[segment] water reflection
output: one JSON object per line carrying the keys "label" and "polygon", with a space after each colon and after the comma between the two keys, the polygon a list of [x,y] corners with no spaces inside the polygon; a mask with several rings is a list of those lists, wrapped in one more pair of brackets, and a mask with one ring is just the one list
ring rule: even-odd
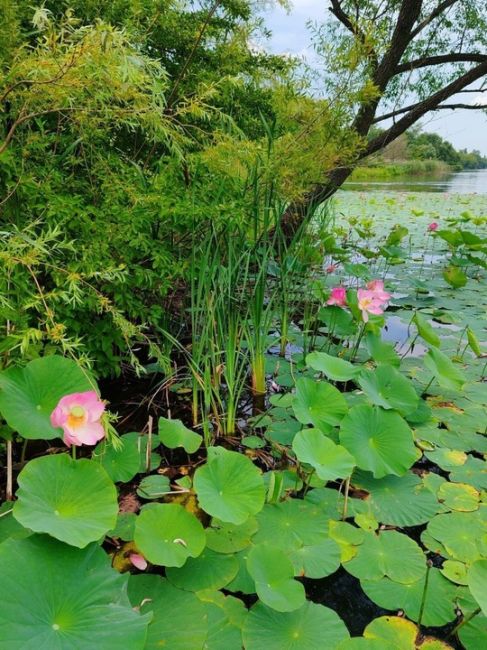
{"label": "water reflection", "polygon": [[383,191],[426,192],[445,192],[457,194],[487,194],[487,169],[480,169],[478,170],[468,170],[440,177],[422,176],[412,176],[389,181],[346,182],[342,189],[363,191],[370,190]]}

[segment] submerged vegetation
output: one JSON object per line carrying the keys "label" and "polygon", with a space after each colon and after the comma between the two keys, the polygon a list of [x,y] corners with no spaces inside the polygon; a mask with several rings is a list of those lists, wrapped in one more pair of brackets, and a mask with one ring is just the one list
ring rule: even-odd
{"label": "submerged vegetation", "polygon": [[[483,3],[473,1],[384,3],[329,2],[335,21],[314,30],[316,53],[326,64],[323,98],[310,91],[318,76],[295,59],[268,54],[254,43],[266,33],[254,6],[242,0],[195,4],[147,0],[45,2],[38,8],[8,0],[0,7],[0,359],[0,649],[213,650],[482,649],[487,646],[487,350],[486,343],[487,195],[335,192],[363,159],[404,135],[425,166],[444,160],[437,151],[431,163],[422,134],[406,129],[486,73]],[[460,35],[470,51],[443,52]],[[388,130],[373,131],[387,116],[392,102],[394,122]],[[413,106],[396,106],[405,91]]]}

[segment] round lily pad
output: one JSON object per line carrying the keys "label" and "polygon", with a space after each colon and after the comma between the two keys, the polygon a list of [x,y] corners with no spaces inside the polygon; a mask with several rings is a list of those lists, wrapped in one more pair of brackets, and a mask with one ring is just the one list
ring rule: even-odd
{"label": "round lily pad", "polygon": [[408,584],[417,581],[426,573],[426,560],[421,548],[409,537],[396,531],[383,531],[378,535],[371,533],[365,534],[363,543],[358,547],[356,556],[344,564],[344,568],[350,573],[361,580],[378,580],[385,575],[397,582]]}
{"label": "round lily pad", "polygon": [[414,412],[418,409],[419,398],[413,385],[409,380],[396,369],[389,365],[381,365],[373,370],[363,369],[358,380],[360,386],[372,403],[387,409],[394,409],[404,416]]}
{"label": "round lily pad", "polygon": [[2,646],[11,650],[21,650],[29,647],[48,648],[52,650],[64,650],[69,647],[78,650],[92,650],[95,638],[97,647],[107,650],[118,650],[123,647],[138,650],[144,649],[149,617],[140,615],[132,609],[125,592],[126,578],[111,568],[109,558],[96,543],[81,550],[64,544],[46,536],[35,535],[25,539],[11,539],[0,545],[0,573],[2,577],[2,593],[0,597],[0,626],[2,630]]}
{"label": "round lily pad", "polygon": [[334,539],[325,539],[322,543],[312,546],[301,546],[291,552],[289,556],[294,567],[295,574],[301,576],[316,579],[322,578],[332,574],[339,568],[341,560],[341,553],[339,544]]}
{"label": "round lily pad", "polygon": [[369,495],[365,500],[378,521],[384,524],[401,527],[418,525],[429,521],[441,508],[433,493],[428,490],[418,476],[412,473],[408,473],[403,477],[388,476],[375,480],[370,473],[362,472],[356,472],[352,480],[354,486],[367,491]]}
{"label": "round lily pad", "polygon": [[487,490],[487,462],[483,460],[470,456],[469,456],[466,462],[460,467],[457,467],[451,470],[450,479],[453,482],[467,483],[479,490]]}
{"label": "round lily pad", "polygon": [[348,631],[343,622],[334,611],[326,607],[307,601],[301,608],[292,612],[277,612],[259,602],[253,606],[250,611],[243,629],[244,646],[246,650],[334,650],[339,643],[349,637]]}
{"label": "round lily pad", "polygon": [[14,506],[13,514],[22,525],[36,532],[46,533],[68,544],[82,548],[91,542],[98,540],[116,525],[118,509],[117,493],[113,483],[98,462],[86,459],[74,460],[65,454],[45,456],[30,461],[18,476],[17,500]]}
{"label": "round lily pad", "polygon": [[412,431],[400,415],[391,411],[386,411],[376,406],[364,405],[353,406],[342,422],[340,433],[340,443],[355,457],[358,468],[373,472],[374,478],[381,478],[389,474],[403,475],[416,460],[416,451],[413,441]]}
{"label": "round lily pad", "polygon": [[427,525],[427,532],[443,546],[452,558],[469,564],[487,554],[487,543],[486,539],[487,525],[480,517],[478,512],[466,513],[458,512],[437,515]]}
{"label": "round lily pad", "polygon": [[[128,585],[128,595],[133,607],[139,608],[142,613],[152,613],[152,618],[148,627],[147,640],[144,650],[159,650],[163,647],[172,650],[203,649],[208,632],[208,623],[206,610],[204,605],[194,593],[176,588],[171,583],[157,575],[146,575],[140,574],[130,577]],[[131,647],[122,643],[118,649]]]}
{"label": "round lily pad", "polygon": [[158,424],[159,438],[163,445],[171,449],[182,447],[189,454],[196,452],[199,448],[203,439],[201,435],[194,432],[186,427],[181,420],[175,419],[168,419],[160,416]]}
{"label": "round lily pad", "polygon": [[103,441],[97,445],[93,453],[93,458],[99,461],[107,473],[114,482],[128,482],[139,472],[141,455],[136,437],[131,433],[121,436],[120,440],[121,446],[117,447],[110,445],[105,441]]}
{"label": "round lily pad", "polygon": [[206,529],[207,547],[219,553],[234,553],[245,549],[251,542],[251,540],[258,528],[257,520],[251,516],[245,523],[238,526],[222,522],[217,519],[213,519],[210,526]]}
{"label": "round lily pad", "polygon": [[208,622],[208,634],[205,643],[205,650],[231,650],[232,648],[239,649],[243,647],[242,630],[247,614],[247,609],[242,601],[232,596],[224,596],[221,592],[215,591],[200,591],[197,595],[205,606]]}
{"label": "round lily pad", "polygon": [[326,433],[334,426],[340,422],[347,411],[347,404],[341,392],[337,390],[334,386],[323,381],[315,381],[306,377],[302,377],[296,381],[296,392],[293,404],[293,409],[296,417],[302,424],[311,424]]}
{"label": "round lily pad", "polygon": [[97,389],[95,382],[88,373],[72,360],[58,355],[51,355],[30,361],[25,367],[13,366],[0,373],[0,411],[9,426],[23,437],[29,439],[53,439],[62,435],[61,429],[51,426],[50,417],[52,412],[62,397],[69,394]]}
{"label": "round lily pad", "polygon": [[325,481],[329,481],[350,476],[355,465],[355,461],[353,457],[344,447],[337,445],[318,429],[304,429],[296,435],[293,441],[292,447],[299,461],[310,464],[315,470],[318,477]]}
{"label": "round lily pad", "polygon": [[451,650],[451,646],[439,640],[429,637],[422,637],[418,644],[419,631],[418,627],[412,622],[400,617],[383,616],[374,620],[368,624],[364,632],[364,637],[373,640],[380,640],[383,645],[384,649],[395,648],[398,650]]}
{"label": "round lily pad", "polygon": [[198,591],[208,589],[217,590],[224,587],[235,578],[238,571],[239,565],[237,560],[234,555],[228,554],[221,554],[211,550],[206,547],[201,554],[195,558],[188,558],[183,566],[179,568],[172,567],[168,567],[166,571],[166,575],[169,581],[176,587],[190,591]]}
{"label": "round lily pad", "polygon": [[[369,598],[379,606],[389,610],[403,610],[410,620],[418,622],[425,585],[425,576],[418,581],[407,584],[402,584],[383,577],[380,581],[361,581],[361,586]],[[440,627],[456,619],[455,604],[457,590],[456,586],[444,577],[438,569],[430,568],[423,613],[422,624],[431,627]]]}
{"label": "round lily pad", "polygon": [[347,382],[358,375],[360,371],[360,367],[354,365],[348,361],[332,355],[322,352],[314,352],[306,355],[306,364],[315,370],[324,374],[333,381]]}
{"label": "round lily pad", "polygon": [[463,483],[451,483],[445,481],[440,487],[438,491],[438,500],[451,510],[467,512],[478,510],[480,494],[473,486]]}
{"label": "round lily pad", "polygon": [[203,527],[196,517],[177,504],[150,504],[142,509],[136,521],[134,540],[136,545],[147,560],[158,565],[181,567],[189,557],[196,557],[202,552],[205,545],[206,539]]}
{"label": "round lily pad", "polygon": [[305,603],[305,593],[303,585],[294,579],[294,569],[293,565],[284,552],[262,543],[252,548],[248,555],[247,564],[248,571],[255,583],[257,593],[262,602],[269,607],[280,612],[289,612],[299,608]]}
{"label": "round lily pad", "polygon": [[254,515],[263,508],[265,496],[265,488],[262,476],[260,472],[250,459],[236,452],[229,451],[221,447],[208,448],[208,462],[196,470],[194,477],[194,487],[201,507],[209,514],[223,521],[235,524],[243,524],[249,516]]}
{"label": "round lily pad", "polygon": [[484,614],[487,615],[487,559],[481,559],[472,564],[468,572],[468,586],[472,595],[480,606]]}
{"label": "round lily pad", "polygon": [[461,562],[454,560],[445,560],[441,569],[441,573],[449,580],[457,584],[463,585],[467,585],[467,568],[465,564]]}

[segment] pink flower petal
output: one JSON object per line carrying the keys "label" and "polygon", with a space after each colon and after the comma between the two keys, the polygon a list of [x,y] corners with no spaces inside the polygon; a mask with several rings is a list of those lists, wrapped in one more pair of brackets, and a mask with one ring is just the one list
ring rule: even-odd
{"label": "pink flower petal", "polygon": [[148,565],[146,560],[145,559],[142,555],[135,553],[133,553],[129,555],[130,562],[137,568],[142,571],[146,569]]}

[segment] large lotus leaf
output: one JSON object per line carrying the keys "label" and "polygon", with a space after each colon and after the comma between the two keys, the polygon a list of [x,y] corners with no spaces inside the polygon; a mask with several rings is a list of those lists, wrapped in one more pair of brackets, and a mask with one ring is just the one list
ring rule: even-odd
{"label": "large lotus leaf", "polygon": [[463,483],[453,483],[445,481],[440,487],[437,494],[439,500],[449,509],[457,511],[470,512],[478,509],[480,494],[473,486]]}
{"label": "large lotus leaf", "polygon": [[199,448],[203,439],[201,435],[194,432],[186,427],[181,420],[175,419],[176,420],[160,417],[158,425],[159,427],[159,438],[163,445],[171,449],[182,447],[189,454],[196,452]]}
{"label": "large lotus leaf", "polygon": [[261,473],[249,458],[236,452],[229,451],[221,447],[208,448],[208,462],[196,470],[194,477],[194,486],[200,506],[209,514],[223,521],[238,525],[244,523],[250,515],[255,515],[263,508],[265,497],[265,487]]}
{"label": "large lotus leaf", "polygon": [[430,348],[427,354],[424,358],[424,365],[434,376],[442,387],[453,391],[461,389],[466,380],[462,371],[442,352],[435,348]]}
{"label": "large lotus leaf", "polygon": [[363,369],[358,380],[360,386],[372,403],[387,409],[393,409],[398,411],[401,415],[406,416],[417,410],[419,402],[419,398],[411,382],[395,368],[389,365],[381,365],[373,370]]}
{"label": "large lotus leaf", "polygon": [[316,579],[322,578],[332,574],[339,568],[341,560],[341,553],[339,544],[334,539],[324,539],[322,543],[312,546],[302,546],[292,551],[289,555],[294,567],[295,574],[301,576]]}
{"label": "large lotus leaf", "polygon": [[311,424],[326,433],[334,426],[340,423],[347,410],[347,404],[341,392],[337,390],[334,386],[323,381],[319,382],[305,377],[301,377],[296,382],[296,394],[293,403],[293,409],[296,417],[302,424]]}
{"label": "large lotus leaf", "polygon": [[354,406],[342,421],[340,432],[340,442],[355,458],[359,468],[372,472],[375,478],[381,478],[389,474],[403,475],[416,460],[416,451],[413,441],[412,431],[400,415],[391,411],[385,411],[381,407],[365,405]]}
{"label": "large lotus leaf", "polygon": [[387,476],[380,479],[374,479],[370,473],[358,472],[353,477],[353,485],[366,491],[370,494],[365,500],[379,523],[401,527],[413,526],[428,522],[431,518],[441,510],[441,506],[433,493],[427,489],[419,477],[413,473],[409,473],[402,477],[392,476]]}
{"label": "large lotus leaf", "polygon": [[487,646],[487,616],[479,614],[460,627],[458,635],[460,640],[466,650],[484,650]]}
{"label": "large lotus leaf", "polygon": [[250,609],[250,611],[243,629],[244,646],[246,650],[335,650],[338,644],[349,637],[348,631],[343,622],[334,611],[326,607],[308,601],[299,609],[292,612],[277,612],[259,602]]}
{"label": "large lotus leaf", "polygon": [[232,592],[240,592],[244,594],[255,594],[256,590],[254,581],[248,572],[247,567],[247,562],[249,553],[252,548],[250,545],[249,547],[235,554],[239,567],[236,577],[226,586],[226,590]]}
{"label": "large lotus leaf", "polygon": [[206,610],[208,621],[208,635],[205,644],[205,650],[224,650],[239,649],[243,647],[242,634],[242,630],[247,614],[247,609],[242,601],[232,596],[224,596],[221,592],[215,591],[202,591],[197,593],[198,598],[203,602]]}
{"label": "large lotus leaf", "polygon": [[328,524],[329,518],[320,506],[298,499],[290,499],[278,504],[267,504],[257,517],[259,528],[253,538],[254,544],[268,543],[286,551],[299,548],[304,545],[311,546],[320,544],[328,536]]}
{"label": "large lotus leaf", "polygon": [[13,502],[5,502],[0,505],[0,543],[9,538],[21,538],[30,536],[33,532],[27,529],[18,522],[13,515]]}
{"label": "large lotus leaf", "polygon": [[418,334],[429,344],[439,348],[441,344],[441,340],[437,333],[427,319],[422,316],[420,312],[417,311],[414,315],[413,320],[418,330]]}
{"label": "large lotus leaf", "polygon": [[44,456],[30,461],[19,474],[17,497],[13,512],[16,519],[24,526],[36,532],[46,533],[71,545],[82,548],[93,541],[97,541],[116,525],[118,510],[117,493],[113,483],[98,462],[86,459],[74,460],[65,454],[50,456]]}
{"label": "large lotus leaf", "polygon": [[206,539],[203,527],[197,518],[178,504],[151,504],[143,508],[136,522],[134,540],[137,547],[150,562],[159,565],[181,567],[189,557],[197,557],[202,552],[205,545]]}
{"label": "large lotus leaf", "polygon": [[[128,594],[133,607],[139,608],[142,613],[152,613],[152,619],[149,625],[146,644],[143,650],[187,650],[191,649],[202,650],[208,633],[208,626],[207,615],[204,604],[200,601],[194,593],[178,589],[166,580],[156,575],[140,575],[130,576],[128,587]],[[122,643],[118,649],[126,648],[132,650],[130,646]]]}
{"label": "large lotus leaf", "polygon": [[322,352],[315,351],[307,355],[306,360],[306,364],[315,370],[321,372],[333,381],[347,382],[357,376],[360,371],[360,367],[355,366],[350,362],[335,356]]}
{"label": "large lotus leaf", "polygon": [[269,545],[261,544],[252,548],[248,555],[247,564],[248,571],[255,583],[257,593],[261,601],[269,607],[280,612],[290,612],[299,608],[305,603],[305,593],[303,585],[294,579],[294,566],[284,552]]}
{"label": "large lotus leaf", "polygon": [[12,366],[0,373],[0,411],[10,427],[16,431],[23,437],[29,439],[53,439],[62,435],[61,429],[53,427],[50,422],[50,415],[62,397],[68,394],[93,390],[97,390],[96,384],[89,374],[70,359],[55,355],[51,355],[30,361],[25,367]]}
{"label": "large lotus leaf", "polygon": [[235,578],[239,568],[238,562],[234,555],[228,554],[221,554],[205,548],[201,554],[195,558],[188,558],[184,565],[180,568],[170,567],[166,568],[166,575],[170,582],[176,587],[190,591],[197,591],[209,589],[216,590],[220,589],[224,587]]}
{"label": "large lotus leaf", "polygon": [[366,533],[362,544],[358,547],[356,556],[344,564],[344,568],[350,573],[361,580],[378,580],[386,575],[396,582],[407,584],[412,583],[423,577],[426,571],[426,559],[420,547],[411,539],[405,535],[398,532],[385,530],[378,535],[374,533]]}
{"label": "large lotus leaf", "polygon": [[27,539],[11,539],[0,545],[0,574],[2,578],[2,587],[0,597],[0,611],[1,647],[10,650],[34,650],[42,648],[50,650],[91,650],[95,647],[105,650],[118,650],[122,648],[141,650],[146,647],[145,642],[149,617],[140,615],[132,609],[126,595],[126,578],[112,569],[108,557],[96,543],[82,550],[68,546],[46,536],[35,535]]}
{"label": "large lotus leaf", "polygon": [[109,444],[104,440],[97,445],[93,453],[93,458],[99,461],[114,482],[128,482],[139,472],[141,459],[141,453],[137,439],[138,434],[129,433],[120,437],[120,447]]}
{"label": "large lotus leaf", "polygon": [[292,447],[299,461],[310,464],[315,470],[318,477],[325,481],[332,481],[338,478],[344,478],[350,476],[355,465],[355,461],[353,457],[344,447],[337,445],[328,437],[317,429],[304,429],[295,436]]}
{"label": "large lotus leaf", "polygon": [[453,482],[467,483],[479,490],[487,490],[487,462],[478,458],[470,456],[462,466],[452,469],[450,475],[450,480]]}
{"label": "large lotus leaf", "polygon": [[[361,581],[361,586],[369,598],[378,605],[388,610],[403,610],[408,617],[414,621],[418,622],[425,585],[426,576],[417,581],[407,584],[402,584],[383,577],[380,581]],[[437,568],[430,569],[422,619],[422,624],[431,627],[440,627],[456,619],[455,604],[457,592],[456,586],[444,577]]]}
{"label": "large lotus leaf", "polygon": [[364,637],[371,640],[379,640],[383,645],[384,650],[392,650],[393,647],[397,650],[451,650],[451,646],[437,639],[430,637],[421,637],[418,627],[412,622],[400,617],[394,617],[384,616],[373,620],[364,631]]}
{"label": "large lotus leaf", "polygon": [[449,555],[455,559],[469,564],[487,554],[487,523],[480,518],[479,511],[474,512],[455,512],[437,515],[429,522],[426,532],[443,545]]}
{"label": "large lotus leaf", "polygon": [[468,584],[470,591],[480,606],[484,614],[487,615],[487,559],[481,559],[473,563],[468,572]]}
{"label": "large lotus leaf", "polygon": [[232,553],[240,551],[246,548],[251,543],[251,539],[258,529],[258,525],[255,517],[250,517],[245,523],[240,525],[228,524],[217,519],[213,519],[210,526],[206,529],[207,547],[219,553]]}

